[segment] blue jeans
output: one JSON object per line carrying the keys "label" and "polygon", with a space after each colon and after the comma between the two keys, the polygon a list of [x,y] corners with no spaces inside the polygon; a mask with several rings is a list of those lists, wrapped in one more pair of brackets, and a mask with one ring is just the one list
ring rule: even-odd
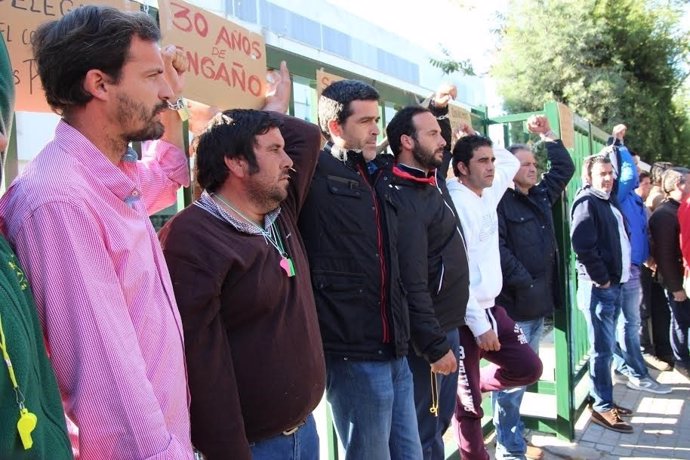
{"label": "blue jeans", "polygon": [[250,445],[253,460],[319,460],[319,441],[313,416],[309,415],[306,420],[306,423],[291,435],[281,435],[265,440],[254,443]]}
{"label": "blue jeans", "polygon": [[414,403],[412,375],[405,357],[387,361],[360,361],[327,356],[326,361],[327,376],[326,389],[327,400],[330,403],[337,432],[346,452],[345,460],[401,460],[405,459],[418,460],[422,458],[422,454]]}
{"label": "blue jeans", "polygon": [[[522,386],[500,391],[492,391],[493,421],[496,431],[496,445],[495,458],[501,460],[516,459],[525,460],[526,444],[523,434],[524,430],[524,424],[520,417],[520,407],[526,387]],[[538,354],[539,344],[543,335],[544,323],[544,318],[516,322],[522,331],[525,339],[531,348]]]}
{"label": "blue jeans", "polygon": [[[424,460],[445,460],[443,435],[450,425],[454,411],[457,389],[458,375],[457,371],[447,376],[436,374],[432,375],[429,363],[423,358],[412,352],[407,357],[414,381],[414,394],[419,432]],[[447,340],[456,357],[456,361],[459,360],[459,332],[457,328],[447,333]],[[435,397],[438,403],[438,411],[436,416],[429,411],[432,404],[432,395],[431,378],[436,379],[438,393]]]}
{"label": "blue jeans", "polygon": [[688,334],[690,326],[690,300],[686,300],[682,302],[676,302],[671,291],[666,290],[667,302],[671,313],[670,332],[670,342],[674,357],[674,361],[682,363],[686,365],[690,365],[690,354],[689,349]]}
{"label": "blue jeans", "polygon": [[642,357],[640,341],[640,329],[641,325],[640,312],[640,306],[642,299],[642,288],[640,280],[640,268],[636,265],[631,265],[631,271],[629,280],[621,286],[621,313],[617,322],[617,344],[614,351],[613,359],[615,368],[624,375],[640,379],[649,376],[649,372]]}
{"label": "blue jeans", "polygon": [[578,294],[579,306],[582,310],[587,323],[590,346],[589,372],[590,380],[590,394],[593,399],[592,408],[598,412],[606,412],[613,409],[613,388],[611,372],[611,366],[613,358],[613,351],[616,345],[616,325],[621,308],[622,289],[620,284],[613,284],[605,289],[597,287],[587,280],[579,280]]}

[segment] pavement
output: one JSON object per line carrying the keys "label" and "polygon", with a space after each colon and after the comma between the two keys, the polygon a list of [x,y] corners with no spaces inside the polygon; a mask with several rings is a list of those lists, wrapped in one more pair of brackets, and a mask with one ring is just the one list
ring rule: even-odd
{"label": "pavement", "polygon": [[[620,405],[634,410],[634,415],[628,419],[635,429],[632,434],[624,434],[612,431],[590,422],[589,410],[585,410],[576,424],[576,436],[573,442],[562,441],[554,436],[533,431],[526,434],[533,445],[541,447],[544,452],[544,460],[605,460],[624,459],[629,460],[672,459],[690,459],[690,381],[675,371],[661,372],[653,370],[652,374],[658,381],[672,386],[673,390],[670,394],[658,395],[627,388],[625,384],[626,378],[619,376],[614,377],[614,400]],[[487,444],[491,458],[494,458],[494,442],[490,439]]]}

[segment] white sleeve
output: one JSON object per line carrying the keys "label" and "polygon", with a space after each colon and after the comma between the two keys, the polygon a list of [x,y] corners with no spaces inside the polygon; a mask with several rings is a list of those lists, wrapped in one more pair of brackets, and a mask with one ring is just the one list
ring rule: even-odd
{"label": "white sleeve", "polygon": [[494,146],[493,148],[496,159],[495,164],[495,171],[494,180],[492,186],[484,190],[482,194],[488,197],[495,209],[498,205],[505,192],[512,182],[520,167],[520,161],[514,155],[504,148],[500,146]]}
{"label": "white sleeve", "polygon": [[491,324],[486,315],[485,309],[481,307],[472,293],[470,288],[470,293],[466,310],[465,318],[465,322],[472,332],[475,338],[478,337],[491,329]]}

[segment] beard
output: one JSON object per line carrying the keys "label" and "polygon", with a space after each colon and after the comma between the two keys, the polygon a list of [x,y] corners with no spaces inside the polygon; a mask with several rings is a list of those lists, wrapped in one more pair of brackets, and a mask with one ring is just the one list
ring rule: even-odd
{"label": "beard", "polygon": [[[289,182],[285,182],[281,181],[276,183],[269,184],[261,180],[257,180],[251,181],[247,184],[247,190],[253,201],[265,212],[269,212],[279,207],[282,202],[287,198]],[[256,176],[260,171],[257,167],[257,170],[248,177]]]}
{"label": "beard", "polygon": [[[413,156],[415,160],[418,164],[426,169],[430,170],[435,169],[441,166],[443,162],[443,155],[439,160],[436,155],[440,150],[431,150],[423,148],[415,139],[414,143],[414,147],[412,151]],[[442,152],[442,148],[440,151]]]}
{"label": "beard", "polygon": [[129,127],[134,125],[140,128],[131,128],[123,134],[126,142],[136,142],[159,139],[164,134],[164,126],[156,117],[158,114],[167,109],[167,104],[164,102],[159,103],[151,110],[147,108],[144,104],[138,102],[124,94],[117,95],[118,105],[116,114],[119,125]]}

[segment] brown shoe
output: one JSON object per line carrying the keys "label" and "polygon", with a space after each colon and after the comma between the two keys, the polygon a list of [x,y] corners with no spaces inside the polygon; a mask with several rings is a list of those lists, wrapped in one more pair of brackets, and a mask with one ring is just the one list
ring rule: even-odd
{"label": "brown shoe", "polygon": [[[624,417],[631,417],[633,414],[633,410],[617,405],[619,404],[613,403],[614,408],[618,411],[619,416]],[[593,408],[591,403],[587,405],[587,409],[591,412],[595,412]]]}
{"label": "brown shoe", "polygon": [[617,409],[615,408],[602,413],[593,411],[591,417],[592,422],[611,430],[623,433],[633,433],[633,427],[629,424],[621,419],[620,415]]}
{"label": "brown shoe", "polygon": [[526,448],[525,457],[528,460],[542,460],[544,457],[544,453],[542,449],[538,447],[531,445],[528,444]]}
{"label": "brown shoe", "polygon": [[619,404],[614,403],[614,407],[617,411],[620,417],[631,417],[633,414],[633,410],[617,405]]}

